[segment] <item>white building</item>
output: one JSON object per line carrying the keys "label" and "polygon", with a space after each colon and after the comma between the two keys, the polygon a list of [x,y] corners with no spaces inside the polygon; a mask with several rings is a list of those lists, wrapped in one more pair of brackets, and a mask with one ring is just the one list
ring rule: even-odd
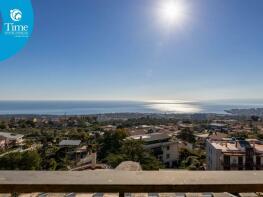
{"label": "white building", "polygon": [[263,170],[263,142],[259,141],[255,139],[240,140],[230,139],[225,139],[220,141],[215,141],[207,140],[206,146],[207,158],[207,169],[210,170]]}
{"label": "white building", "polygon": [[23,143],[23,139],[24,135],[11,133],[7,132],[0,132],[1,146],[1,148],[4,142],[6,144],[2,147],[7,146],[14,145],[18,145],[22,143]]}
{"label": "white building", "polygon": [[150,133],[152,134],[138,135],[134,136],[130,136],[129,139],[142,140],[144,143],[144,147],[149,150],[151,150],[156,157],[157,158],[168,168],[176,168],[178,165],[179,155],[180,157],[179,152],[181,148],[187,148],[192,149],[192,145],[188,143],[177,140],[173,140],[171,136],[165,133]]}

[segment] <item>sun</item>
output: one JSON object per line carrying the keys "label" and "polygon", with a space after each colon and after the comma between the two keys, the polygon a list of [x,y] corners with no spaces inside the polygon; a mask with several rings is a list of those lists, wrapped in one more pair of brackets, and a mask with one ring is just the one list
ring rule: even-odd
{"label": "sun", "polygon": [[163,23],[167,25],[171,25],[178,24],[183,22],[186,15],[186,6],[184,1],[182,0],[162,0],[159,6],[159,17]]}

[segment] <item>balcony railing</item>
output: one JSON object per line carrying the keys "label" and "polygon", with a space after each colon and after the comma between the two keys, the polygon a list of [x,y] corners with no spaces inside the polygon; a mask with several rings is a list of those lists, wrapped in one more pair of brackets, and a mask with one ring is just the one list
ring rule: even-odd
{"label": "balcony railing", "polygon": [[107,170],[98,170],[96,171],[61,171],[57,172],[29,171],[0,171],[0,193],[29,193],[38,192],[61,193],[69,192],[82,193],[94,193],[98,192],[107,193],[119,193],[121,197],[126,193],[164,193],[189,192],[193,193],[206,192],[230,192],[234,193],[249,192],[263,192],[263,171],[194,171],[129,171]]}

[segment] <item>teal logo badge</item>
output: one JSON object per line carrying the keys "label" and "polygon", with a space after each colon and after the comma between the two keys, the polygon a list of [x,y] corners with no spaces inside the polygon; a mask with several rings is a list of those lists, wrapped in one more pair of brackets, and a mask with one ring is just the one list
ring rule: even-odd
{"label": "teal logo badge", "polygon": [[32,34],[34,22],[33,9],[31,4],[31,0],[0,0],[0,62],[11,57],[21,50],[27,43]]}
{"label": "teal logo badge", "polygon": [[22,12],[18,9],[15,9],[10,11],[10,16],[12,20],[16,22],[21,20],[22,16]]}

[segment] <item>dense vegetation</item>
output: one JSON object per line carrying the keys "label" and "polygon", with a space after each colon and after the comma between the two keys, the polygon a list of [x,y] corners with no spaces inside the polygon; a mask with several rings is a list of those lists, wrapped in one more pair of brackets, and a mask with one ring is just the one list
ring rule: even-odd
{"label": "dense vegetation", "polygon": [[156,170],[162,167],[160,163],[151,153],[144,149],[143,144],[141,141],[131,140],[123,140],[127,137],[127,133],[122,129],[118,129],[116,132],[106,133],[100,141],[100,146],[101,148],[99,152],[98,150],[99,155],[98,155],[101,160],[109,165],[114,168],[119,165],[122,161],[132,161],[139,162],[144,170]]}
{"label": "dense vegetation", "polygon": [[180,151],[180,157],[179,164],[180,168],[184,169],[195,170],[203,170],[205,169],[204,165],[206,157],[204,152],[202,151],[192,151],[188,149],[184,148],[183,147]]}
{"label": "dense vegetation", "polygon": [[178,138],[184,141],[194,144],[196,142],[195,137],[193,131],[192,131],[189,129],[183,129],[177,136]]}
{"label": "dense vegetation", "polygon": [[41,168],[41,158],[37,151],[28,151],[22,153],[18,152],[6,154],[5,156],[1,157],[0,162],[0,170],[40,170]]}
{"label": "dense vegetation", "polygon": [[[205,157],[204,144],[199,144],[196,140],[195,134],[200,133],[204,131],[212,133],[208,126],[214,119],[198,120],[191,119],[186,116],[180,118],[165,118],[165,116],[157,117],[147,116],[136,118],[117,120],[113,119],[108,121],[102,122],[98,121],[95,117],[88,116],[86,117],[62,117],[58,120],[53,120],[46,118],[40,121],[36,121],[32,118],[17,119],[12,117],[0,120],[0,131],[24,134],[26,139],[24,148],[29,148],[33,145],[42,145],[29,151],[21,152],[12,152],[16,147],[6,150],[2,150],[0,154],[10,151],[10,153],[0,156],[0,169],[5,170],[67,170],[77,164],[74,160],[67,157],[66,150],[58,146],[59,142],[64,139],[81,140],[83,145],[97,152],[98,156],[98,162],[107,164],[111,167],[114,168],[123,161],[129,160],[139,162],[144,170],[155,170],[163,167],[153,154],[145,149],[141,141],[127,140],[128,130],[143,125],[175,125],[175,131],[179,131],[177,134],[177,138],[194,146],[194,150],[184,149],[180,150],[180,158],[177,167],[182,169],[199,170],[204,169]],[[248,118],[242,117],[230,124],[241,124],[240,132],[233,132],[229,128],[228,136],[242,139],[245,138],[255,138],[263,140],[262,127],[262,120],[257,117]],[[113,130],[107,131],[102,128],[107,125],[114,125]],[[245,132],[249,128],[251,132]],[[193,127],[188,128],[189,124]]]}

